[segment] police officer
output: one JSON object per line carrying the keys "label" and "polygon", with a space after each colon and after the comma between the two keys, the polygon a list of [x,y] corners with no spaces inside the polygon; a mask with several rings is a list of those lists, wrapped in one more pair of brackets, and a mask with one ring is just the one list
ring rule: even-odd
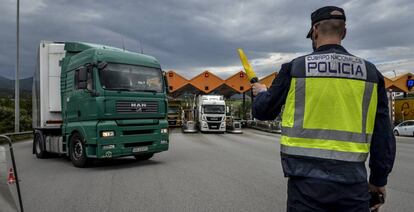
{"label": "police officer", "polygon": [[[253,116],[260,120],[274,120],[284,104],[282,119],[281,158],[284,174],[288,179],[288,190],[287,211],[369,211],[370,191],[385,197],[385,187],[388,175],[392,169],[395,157],[395,139],[392,133],[388,114],[388,102],[383,77],[373,64],[349,53],[341,44],[346,34],[344,9],[328,5],[315,11],[311,15],[312,25],[307,37],[311,39],[314,53],[296,58],[289,63],[283,64],[279,73],[268,90],[265,85],[257,83],[253,84],[253,92],[256,97],[253,103]],[[370,152],[370,169],[369,184],[365,163]],[[382,204],[375,204],[370,210],[378,209]]]}

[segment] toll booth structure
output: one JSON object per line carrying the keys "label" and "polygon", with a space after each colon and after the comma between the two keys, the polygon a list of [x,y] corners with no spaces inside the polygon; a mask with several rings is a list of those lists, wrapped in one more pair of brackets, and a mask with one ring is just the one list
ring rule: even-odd
{"label": "toll booth structure", "polygon": [[402,75],[391,78],[384,78],[385,86],[388,92],[389,106],[390,119],[393,126],[403,121],[408,120],[414,120],[414,96],[412,95],[414,91],[414,74],[410,73],[407,73]]}
{"label": "toll booth structure", "polygon": [[[219,77],[210,71],[206,70],[190,79],[187,79],[175,71],[170,69],[166,74],[168,85],[169,94],[171,98],[179,98],[185,96],[191,96],[203,94],[217,94],[222,95],[227,99],[235,95],[241,95],[244,109],[246,102],[246,98],[251,98],[251,86],[246,75],[242,70],[225,79]],[[412,113],[414,120],[414,96],[412,99],[412,107],[411,103],[407,103],[402,106],[397,105],[401,108],[396,108],[396,100],[398,103],[398,93],[402,93],[404,99],[411,98],[407,95],[413,93],[414,81],[414,74],[410,73],[407,73],[402,75],[391,78],[384,77],[385,87],[388,91],[390,114],[391,121],[393,124],[401,121],[400,115],[404,120],[404,115],[410,114]],[[266,85],[269,88],[274,80],[277,76],[278,72],[274,72],[266,76],[260,78],[259,82]],[[410,110],[408,112],[404,110]]]}

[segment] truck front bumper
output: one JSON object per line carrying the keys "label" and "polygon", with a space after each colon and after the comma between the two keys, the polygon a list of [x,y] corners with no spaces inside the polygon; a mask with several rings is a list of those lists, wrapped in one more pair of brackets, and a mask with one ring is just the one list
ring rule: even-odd
{"label": "truck front bumper", "polygon": [[225,122],[211,122],[201,121],[200,131],[201,130],[203,132],[224,132],[226,131],[226,127]]}
{"label": "truck front bumper", "polygon": [[175,119],[168,119],[168,125],[171,127],[178,127],[182,126],[181,120]]}
{"label": "truck front bumper", "polygon": [[[168,150],[169,146],[168,125],[167,120],[154,120],[153,124],[148,124],[148,120],[136,119],[138,120],[128,120],[127,122],[117,121],[103,121],[99,122],[97,127],[98,131],[98,136],[96,145],[89,146],[91,147],[95,146],[95,148],[89,148],[88,153],[88,157],[105,158],[110,158],[135,155],[138,154],[155,153]],[[102,137],[106,133],[112,135],[110,132],[114,132],[113,136]]]}

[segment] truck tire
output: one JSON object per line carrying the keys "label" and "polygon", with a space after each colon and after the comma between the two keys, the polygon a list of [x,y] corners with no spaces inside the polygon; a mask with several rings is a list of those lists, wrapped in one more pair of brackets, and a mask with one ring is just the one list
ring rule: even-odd
{"label": "truck tire", "polygon": [[134,157],[137,158],[135,159],[139,161],[148,160],[153,157],[154,153],[148,153],[144,154],[134,155]]}
{"label": "truck tire", "polygon": [[76,167],[82,168],[87,166],[88,164],[89,166],[89,160],[86,156],[86,151],[84,139],[82,137],[79,133],[75,133],[71,136],[70,143],[70,156],[69,154],[70,159],[72,162],[72,164]]}
{"label": "truck tire", "polygon": [[44,142],[43,135],[40,133],[35,133],[34,138],[34,152],[37,158],[42,159],[47,158],[48,154],[44,149]]}

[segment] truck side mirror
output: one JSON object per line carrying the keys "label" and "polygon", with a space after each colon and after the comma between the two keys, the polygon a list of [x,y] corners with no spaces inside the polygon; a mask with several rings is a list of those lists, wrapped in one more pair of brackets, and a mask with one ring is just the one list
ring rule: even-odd
{"label": "truck side mirror", "polygon": [[83,66],[76,70],[76,79],[77,89],[86,89],[87,87],[87,68]]}
{"label": "truck side mirror", "polygon": [[167,77],[167,75],[165,71],[162,72],[163,76],[164,82],[166,93],[169,94],[170,93]]}

